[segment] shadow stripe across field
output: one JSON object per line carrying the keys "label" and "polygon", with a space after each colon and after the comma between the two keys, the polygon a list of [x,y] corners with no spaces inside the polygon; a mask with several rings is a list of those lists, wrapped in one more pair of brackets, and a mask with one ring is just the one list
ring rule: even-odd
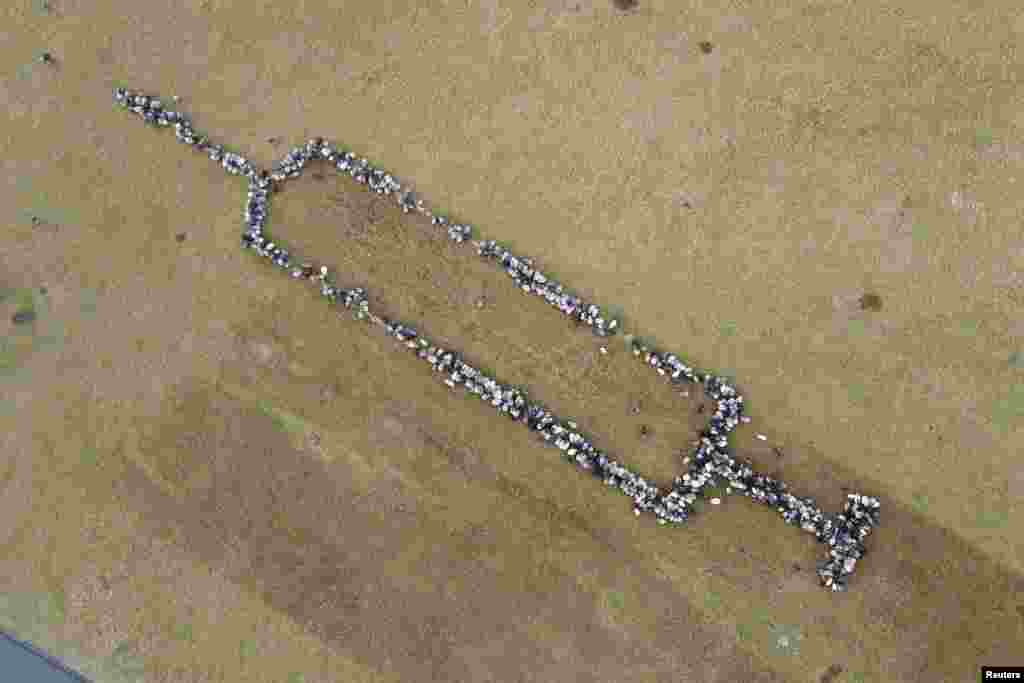
{"label": "shadow stripe across field", "polygon": [[7,633],[0,631],[0,668],[3,672],[3,680],[15,681],[27,683],[91,683],[88,679],[64,665],[58,660],[27,642],[22,641]]}

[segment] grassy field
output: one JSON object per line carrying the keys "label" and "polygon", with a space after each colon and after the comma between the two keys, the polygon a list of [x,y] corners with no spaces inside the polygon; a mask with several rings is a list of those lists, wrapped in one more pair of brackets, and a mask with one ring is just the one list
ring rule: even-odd
{"label": "grassy field", "polygon": [[[817,683],[976,681],[981,664],[1019,664],[1024,632],[1024,464],[1024,289],[1022,100],[1024,13],[1013,3],[734,3],[600,2],[279,4],[206,0],[171,6],[48,0],[3,8],[4,187],[0,190],[0,626],[49,650],[97,681],[813,681]],[[737,381],[754,422],[734,432],[735,450],[835,512],[848,488],[880,497],[883,519],[846,595],[821,591],[813,570],[824,549],[765,509],[734,497],[687,528],[668,529],[630,513],[628,500],[573,470],[525,430],[440,383],[420,361],[237,248],[245,183],[112,104],[116,84],[177,96],[198,127],[264,167],[313,134],[346,144],[412,183],[434,204],[529,257],[583,296],[624,310],[627,330]],[[661,484],[671,481],[708,413],[699,396],[680,396],[639,367],[620,340],[602,345],[428,225],[327,170],[288,185],[272,205],[268,232],[338,267],[340,285],[367,287],[374,302],[580,423],[599,445]]]}

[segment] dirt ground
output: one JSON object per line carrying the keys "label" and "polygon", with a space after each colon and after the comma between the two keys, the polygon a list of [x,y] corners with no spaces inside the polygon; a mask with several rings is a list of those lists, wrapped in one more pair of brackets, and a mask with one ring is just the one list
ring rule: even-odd
{"label": "dirt ground", "polygon": [[[807,681],[831,683],[976,681],[981,664],[1024,664],[1024,505],[1024,333],[1023,146],[1024,13],[1013,3],[693,3],[545,0],[517,3],[246,3],[209,0],[179,4],[33,0],[3,8],[4,181],[0,194],[0,626],[35,642],[97,681]],[[424,364],[237,247],[245,183],[112,104],[115,84],[176,96],[201,129],[264,167],[313,134],[346,144],[412,183],[434,204],[530,257],[582,295],[626,310],[626,327],[705,368],[735,376],[754,421],[734,432],[735,450],[835,512],[850,488],[881,497],[882,521],[846,594],[821,591],[813,571],[824,549],[765,509],[734,497],[685,528],[671,530],[629,513],[629,501],[563,463],[524,428],[440,384]],[[337,266],[340,285],[363,285],[388,311],[578,421],[599,445],[660,483],[670,482],[707,415],[698,396],[681,397],[635,364],[620,338],[601,344],[432,228],[325,168],[288,185],[272,204],[268,232]]]}

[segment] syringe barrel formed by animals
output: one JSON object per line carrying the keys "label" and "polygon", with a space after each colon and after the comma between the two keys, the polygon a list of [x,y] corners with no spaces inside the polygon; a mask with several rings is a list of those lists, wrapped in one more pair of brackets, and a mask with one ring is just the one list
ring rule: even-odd
{"label": "syringe barrel formed by animals", "polygon": [[[431,219],[432,225],[441,227],[454,244],[470,243],[474,228],[433,212],[408,186],[342,147],[317,137],[293,149],[270,170],[260,170],[242,155],[225,149],[194,129],[188,117],[165,106],[156,96],[119,88],[113,93],[116,102],[155,127],[173,127],[178,140],[209,157],[230,174],[248,179],[241,244],[294,278],[314,283],[329,304],[377,326],[433,368],[450,388],[466,390],[511,419],[524,423],[572,464],[632,498],[634,514],[651,513],[662,524],[681,525],[692,516],[697,499],[705,497],[709,486],[724,483],[727,489],[777,510],[787,523],[801,528],[829,547],[828,556],[817,568],[823,587],[840,592],[866,551],[863,541],[879,523],[879,500],[859,494],[849,494],[842,512],[828,517],[809,499],[790,494],[783,482],[756,472],[749,462],[737,460],[729,453],[728,436],[743,420],[744,398],[723,378],[693,369],[675,354],[660,352],[636,340],[630,344],[636,358],[671,384],[698,383],[716,406],[690,458],[688,468],[667,491],[657,488],[595,446],[573,421],[557,417],[538,402],[531,401],[522,388],[501,382],[476,368],[455,351],[432,344],[412,327],[393,320],[371,309],[366,291],[358,286],[346,289],[333,283],[328,266],[300,259],[264,231],[270,199],[280,184],[300,176],[305,166],[315,160],[329,164],[379,195],[393,197],[403,212],[417,212]],[[540,297],[562,314],[589,328],[603,338],[619,332],[619,322],[598,305],[582,300],[535,266],[533,259],[517,255],[493,241],[473,240],[477,255],[499,266],[522,292]]]}

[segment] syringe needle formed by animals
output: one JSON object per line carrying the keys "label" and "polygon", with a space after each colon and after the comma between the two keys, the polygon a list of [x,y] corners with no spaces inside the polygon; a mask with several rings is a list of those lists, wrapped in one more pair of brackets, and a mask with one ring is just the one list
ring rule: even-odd
{"label": "syringe needle formed by animals", "polygon": [[366,291],[360,287],[344,288],[333,283],[328,266],[300,259],[264,231],[270,198],[281,183],[299,177],[307,164],[319,159],[378,194],[394,197],[404,213],[416,211],[430,218],[455,244],[474,243],[478,255],[500,266],[522,292],[537,296],[602,337],[616,334],[620,325],[598,305],[582,300],[536,268],[532,259],[516,255],[491,240],[471,241],[472,229],[431,211],[409,188],[344,148],[317,137],[292,150],[270,170],[260,170],[243,156],[225,149],[194,129],[187,117],[164,106],[158,97],[119,88],[113,93],[116,102],[156,127],[173,127],[178,139],[221,165],[228,173],[248,179],[241,246],[258,254],[293,278],[315,283],[324,298],[359,319],[378,326],[412,353],[430,364],[450,389],[462,388],[535,432],[567,460],[599,480],[631,497],[635,514],[652,513],[661,524],[679,525],[686,521],[709,486],[724,483],[729,490],[776,509],[788,524],[798,526],[829,546],[829,556],[817,567],[823,586],[839,592],[865,552],[863,541],[879,522],[879,500],[859,494],[848,494],[843,512],[827,517],[810,498],[800,498],[788,492],[785,483],[755,471],[751,463],[731,457],[727,438],[743,418],[743,397],[722,378],[693,369],[675,354],[660,352],[637,341],[631,342],[633,355],[672,384],[699,383],[717,407],[689,459],[689,469],[667,490],[660,490],[595,446],[573,421],[556,417],[540,403],[529,399],[524,390],[501,382],[474,367],[456,351],[434,345],[412,327],[390,319],[370,307]]}

